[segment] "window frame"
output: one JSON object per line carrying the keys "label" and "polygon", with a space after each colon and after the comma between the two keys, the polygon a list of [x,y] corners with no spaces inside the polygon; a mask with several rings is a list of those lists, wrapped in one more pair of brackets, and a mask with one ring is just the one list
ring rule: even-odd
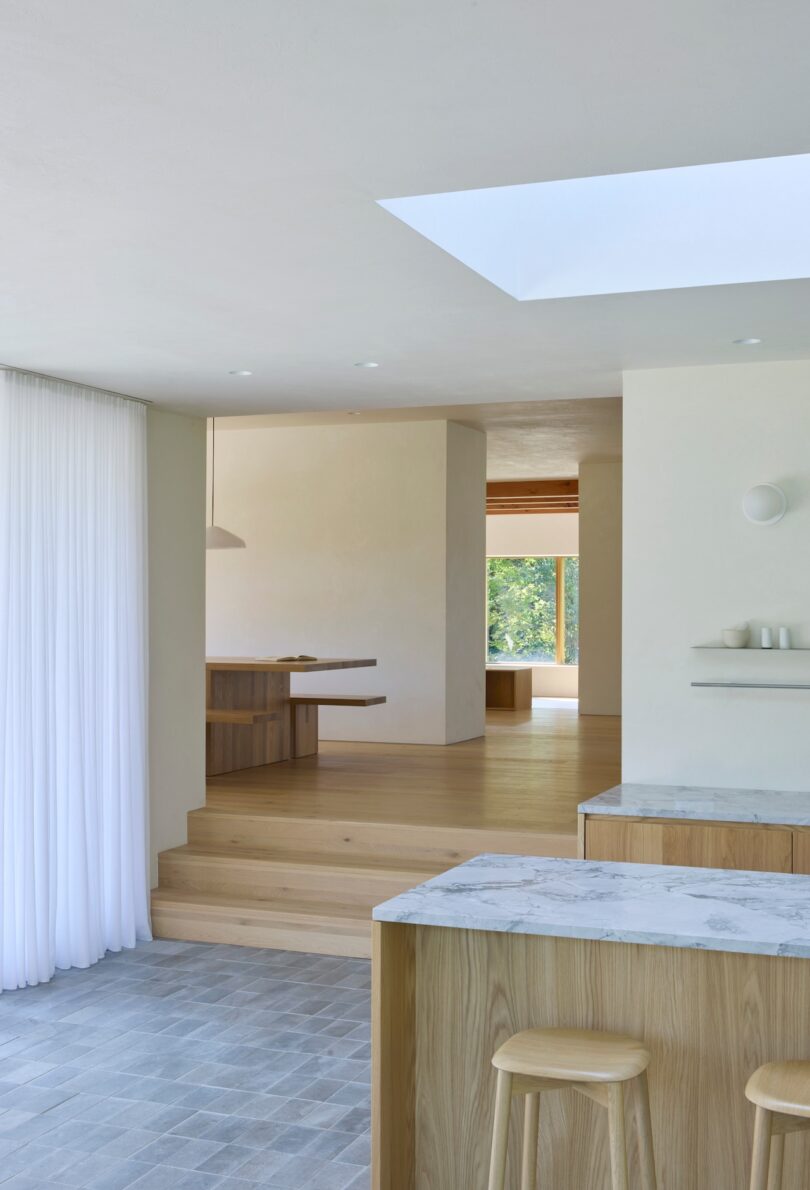
{"label": "window frame", "polygon": [[534,662],[506,661],[491,660],[489,656],[489,577],[487,572],[485,583],[486,609],[485,663],[492,666],[521,664],[530,667],[540,667],[553,665],[569,669],[578,668],[579,662],[565,663],[565,635],[566,625],[565,602],[565,563],[567,558],[574,557],[579,558],[579,554],[518,554],[486,553],[487,562],[493,558],[554,558],[555,565],[555,660]]}

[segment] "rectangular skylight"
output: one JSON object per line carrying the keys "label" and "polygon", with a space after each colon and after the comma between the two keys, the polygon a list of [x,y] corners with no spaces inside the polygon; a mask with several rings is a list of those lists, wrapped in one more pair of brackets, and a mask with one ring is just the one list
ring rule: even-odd
{"label": "rectangular skylight", "polygon": [[519,301],[794,279],[810,277],[810,154],[806,154],[379,200],[381,207]]}

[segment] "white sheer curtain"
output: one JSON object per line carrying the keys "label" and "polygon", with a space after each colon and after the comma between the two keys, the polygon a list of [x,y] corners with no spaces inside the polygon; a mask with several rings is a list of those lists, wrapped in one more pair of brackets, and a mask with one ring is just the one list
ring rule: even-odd
{"label": "white sheer curtain", "polygon": [[0,898],[0,987],[10,989],[49,980],[56,967],[89,966],[110,951],[149,937],[147,858],[146,619],[146,427],[144,406],[78,386],[16,372],[0,371]]}

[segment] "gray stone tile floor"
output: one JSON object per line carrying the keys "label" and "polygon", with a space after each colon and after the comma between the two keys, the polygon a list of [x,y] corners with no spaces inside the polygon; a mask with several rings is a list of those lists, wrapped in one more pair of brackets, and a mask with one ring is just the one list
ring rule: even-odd
{"label": "gray stone tile floor", "polygon": [[370,1184],[370,1089],[369,962],[232,946],[156,941],[106,958],[92,969],[58,972],[50,984],[0,994],[0,1185],[3,1190],[45,1190],[49,1187],[98,1190],[368,1190]]}

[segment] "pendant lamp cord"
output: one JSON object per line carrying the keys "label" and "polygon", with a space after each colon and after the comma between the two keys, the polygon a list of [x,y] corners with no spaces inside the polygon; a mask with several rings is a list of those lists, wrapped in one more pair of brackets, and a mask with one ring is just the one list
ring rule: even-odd
{"label": "pendant lamp cord", "polygon": [[212,418],[212,439],[211,494],[211,525],[214,526],[214,499],[215,477],[215,418]]}

